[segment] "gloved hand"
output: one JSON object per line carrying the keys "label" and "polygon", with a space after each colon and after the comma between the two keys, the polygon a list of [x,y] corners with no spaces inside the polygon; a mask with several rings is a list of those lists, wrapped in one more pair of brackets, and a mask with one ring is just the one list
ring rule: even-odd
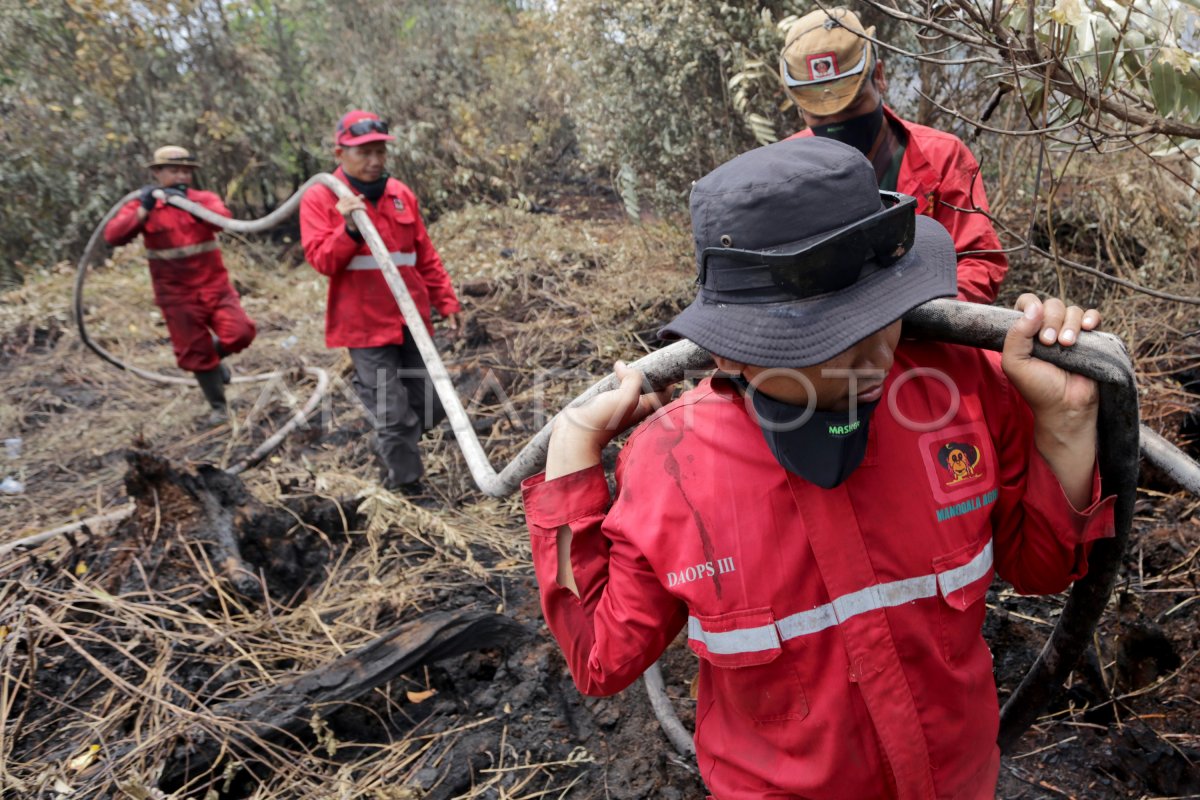
{"label": "gloved hand", "polygon": [[163,187],[165,194],[179,197],[183,199],[187,199],[187,191],[184,186],[175,185],[167,187]]}
{"label": "gloved hand", "polygon": [[157,184],[150,184],[142,187],[140,191],[140,199],[141,207],[147,211],[153,210],[158,200],[151,194],[156,190],[160,188]]}

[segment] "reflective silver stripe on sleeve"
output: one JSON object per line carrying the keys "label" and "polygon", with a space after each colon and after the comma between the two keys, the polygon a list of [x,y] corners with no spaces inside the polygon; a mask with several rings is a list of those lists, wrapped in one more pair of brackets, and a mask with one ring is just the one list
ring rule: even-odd
{"label": "reflective silver stripe on sleeve", "polygon": [[211,251],[217,250],[219,246],[216,240],[211,240],[201,243],[174,248],[152,249],[147,249],[146,253],[149,260],[166,260],[179,259]]}
{"label": "reflective silver stripe on sleeve", "polygon": [[693,617],[688,618],[688,633],[689,639],[702,642],[710,653],[717,655],[757,652],[778,648],[781,640],[773,624],[724,632],[712,632],[704,630],[699,620]]}
{"label": "reflective silver stripe on sleeve", "polygon": [[[379,266],[373,255],[359,255],[352,258],[347,267],[348,270],[378,270]],[[416,252],[402,252],[394,251],[389,254],[394,265],[398,267],[416,265]]]}
{"label": "reflective silver stripe on sleeve", "polygon": [[940,587],[944,596],[986,576],[993,563],[993,547],[990,539],[980,552],[967,564],[942,572],[874,585],[836,598],[832,602],[779,619],[774,624],[725,632],[705,631],[699,619],[688,616],[688,639],[703,642],[710,653],[725,655],[766,650],[779,646],[779,642],[818,632],[858,615],[875,610],[903,605],[918,600],[936,596]]}

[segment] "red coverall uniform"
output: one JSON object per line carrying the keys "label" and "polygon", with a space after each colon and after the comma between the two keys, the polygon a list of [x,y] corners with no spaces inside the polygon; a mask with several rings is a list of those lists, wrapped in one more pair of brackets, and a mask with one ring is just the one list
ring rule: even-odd
{"label": "red coverall uniform", "polygon": [[[372,258],[366,242],[347,233],[344,218],[336,209],[336,197],[330,189],[313,187],[302,199],[300,213],[302,242],[307,260],[318,272],[329,277],[325,340],[328,347],[372,347],[404,343],[404,320],[382,274]],[[414,193],[400,181],[391,177],[378,203],[367,203],[367,213],[390,252],[427,327],[432,334],[431,305],[443,316],[461,311],[449,277],[427,233]],[[340,166],[333,175],[349,185]]]}
{"label": "red coverall uniform", "polygon": [[[1091,541],[1112,535],[1112,498],[1100,501],[1097,477],[1090,509],[1077,513],[1032,443],[1032,414],[1000,371],[998,354],[939,344],[903,341],[870,424],[866,459],[841,486],[826,491],[784,470],[774,459],[742,397],[728,380],[710,379],[660,411],[632,434],[617,463],[617,496],[612,502],[599,465],[546,483],[540,474],[522,486],[544,613],[582,693],[601,696],[622,690],[654,662],[686,623],[689,646],[700,658],[695,742],[701,775],[716,799],[806,798],[993,798],[998,768],[998,706],[990,652],[980,632],[993,569],[1022,593],[1058,592],[1085,573]],[[556,533],[561,525],[572,530],[571,563],[582,601],[557,583]],[[914,378],[905,374],[917,367],[937,372]],[[957,385],[960,401],[955,407],[948,384]]]}
{"label": "red coverall uniform", "polygon": [[[958,300],[987,304],[994,302],[1009,266],[991,222],[985,214],[989,208],[977,161],[964,143],[952,134],[903,120],[885,105],[885,118],[902,130],[905,140],[905,148],[897,181],[897,191],[915,197],[918,203],[916,211],[937,220],[951,234],[958,257]],[[812,130],[806,129],[788,138],[812,136]]]}
{"label": "red coverall uniform", "polygon": [[[105,228],[103,237],[110,246],[121,246],[142,234],[147,252],[155,297],[169,331],[177,364],[182,369],[199,373],[217,368],[220,360],[211,335],[215,333],[225,354],[234,354],[244,349],[255,339],[256,327],[241,307],[238,295],[230,283],[215,236],[216,227],[160,200],[142,223],[136,217],[141,200],[133,199],[123,206]],[[187,189],[187,199],[225,217],[232,216],[223,203],[213,192]]]}

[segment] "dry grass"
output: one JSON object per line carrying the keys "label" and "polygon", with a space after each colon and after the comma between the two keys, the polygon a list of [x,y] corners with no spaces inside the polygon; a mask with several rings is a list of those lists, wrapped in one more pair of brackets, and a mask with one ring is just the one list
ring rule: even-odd
{"label": "dry grass", "polygon": [[[188,522],[170,504],[143,509],[112,538],[60,539],[0,565],[0,766],[0,783],[19,797],[53,796],[53,786],[90,786],[100,796],[157,797],[153,779],[187,728],[220,733],[229,723],[205,711],[214,699],[245,695],[335,658],[406,618],[468,599],[507,611],[505,579],[530,584],[529,556],[517,498],[487,499],[476,491],[450,436],[436,431],[426,443],[428,479],[447,507],[434,516],[374,487],[366,421],[344,385],[336,384],[317,430],[302,432],[244,480],[258,499],[272,508],[303,495],[356,502],[361,520],[313,593],[300,604],[252,607],[228,591],[198,544],[180,537]],[[483,445],[499,469],[540,425],[537,404],[552,408],[609,369],[613,359],[634,357],[652,347],[648,335],[691,295],[690,237],[678,225],[585,221],[478,206],[448,215],[431,227],[473,319],[466,340],[444,344],[443,352],[474,418],[484,420]],[[230,426],[207,429],[197,389],[151,385],[104,364],[81,346],[68,321],[72,270],[62,265],[39,274],[0,303],[1,383],[10,402],[0,409],[0,432],[25,440],[18,469],[28,488],[22,496],[0,496],[0,539],[9,539],[123,503],[123,450],[136,438],[175,461],[232,462],[260,441],[289,408],[285,392],[250,385],[230,391],[238,419]],[[481,727],[491,732],[490,767],[475,771],[467,797],[570,797],[590,753],[531,752],[510,744],[510,726],[519,722],[499,711],[476,718],[426,717],[389,741],[341,742],[322,719],[313,719],[310,741],[285,750],[262,743],[256,757],[269,766],[250,781],[254,798],[419,798],[430,788],[420,775],[448,768],[455,745]],[[228,242],[225,255],[260,332],[256,345],[233,361],[242,374],[308,363],[345,376],[349,360],[323,348],[324,280],[304,265],[282,263],[277,245]],[[1144,415],[1167,429],[1195,404],[1170,376],[1199,362],[1197,341],[1178,334],[1197,327],[1194,307],[1175,307],[1068,275],[1068,288],[1105,309],[1107,327],[1127,340],[1146,388]],[[123,359],[164,371],[174,370],[162,322],[154,309],[139,247],[117,253],[88,283],[88,312],[95,337]],[[147,569],[153,547],[168,545],[170,563],[191,579],[167,589],[116,592],[125,574]],[[359,712],[384,723],[408,715],[403,693],[425,689],[419,675],[375,692],[358,705]],[[1195,259],[1191,258],[1186,272],[1168,273],[1169,259],[1136,267],[1138,280],[1200,294]],[[1049,266],[1016,259],[1005,297],[1026,289],[1055,291],[1059,278]],[[226,775],[210,776],[210,789],[245,778],[246,753],[229,753]],[[64,664],[87,665],[76,674],[59,676],[53,695],[34,688]],[[1192,561],[1171,573],[1171,589],[1195,571]],[[1130,589],[1136,594],[1169,585],[1146,580]],[[310,386],[298,378],[289,388],[301,399]],[[91,743],[101,747],[96,761],[83,754]]]}
{"label": "dry grass", "polygon": [[[4,680],[0,687],[0,720],[5,731],[3,785],[29,798],[53,785],[86,786],[89,796],[117,796],[116,785],[135,796],[134,787],[149,787],[178,738],[190,730],[202,730],[220,737],[238,724],[215,716],[205,709],[217,700],[247,695],[336,658],[398,623],[445,603],[444,594],[481,581],[481,569],[472,552],[487,553],[496,575],[525,569],[528,559],[521,539],[480,517],[505,518],[494,506],[431,515],[370,486],[360,486],[367,518],[364,531],[350,536],[364,540],[327,568],[327,576],[305,602],[290,608],[268,600],[263,607],[248,606],[217,577],[200,544],[179,541],[171,558],[191,565],[191,582],[162,592],[148,587],[134,593],[111,593],[103,587],[118,577],[97,569],[78,577],[70,567],[98,554],[86,547],[25,573],[7,588],[2,621],[8,628],[3,647]],[[316,741],[298,760],[295,752],[260,742],[254,750],[274,771],[250,797],[405,797],[404,784],[452,747],[454,730],[427,731],[419,724],[394,741],[366,746],[339,742],[319,718],[311,722]],[[407,714],[393,696],[426,687],[408,681],[391,691],[377,691],[360,708],[382,718]],[[83,658],[90,668],[60,679],[61,695],[39,697],[29,689],[54,683],[37,677]],[[98,744],[100,759],[93,768],[78,768],[71,742],[81,751]],[[40,743],[13,760],[14,738]],[[233,751],[227,766],[231,780],[247,753]],[[153,531],[155,520],[142,517],[133,525]],[[530,767],[529,780],[547,777],[541,768]],[[177,535],[169,522],[157,535],[167,538]],[[42,709],[42,716],[25,716],[30,705]],[[165,572],[172,567],[165,558],[153,566]],[[345,748],[355,751],[352,763],[346,763]],[[349,478],[337,488],[354,489]]]}
{"label": "dry grass", "polygon": [[[219,733],[231,724],[205,711],[216,699],[245,695],[329,661],[400,622],[430,610],[473,600],[505,612],[504,579],[531,580],[518,498],[489,499],[474,491],[464,465],[443,430],[426,440],[428,480],[447,508],[433,515],[375,487],[364,418],[345,385],[336,385],[316,431],[301,432],[260,468],[243,476],[257,498],[273,508],[302,496],[354,499],[362,523],[312,594],[300,605],[247,606],[218,575],[199,543],[186,541],[187,512],[167,498],[122,525],[114,536],[60,538],[0,565],[7,581],[1,595],[0,784],[24,797],[52,796],[53,786],[85,787],[90,796],[155,797],[154,776],[185,729]],[[604,372],[616,357],[635,357],[648,348],[633,332],[661,322],[664,296],[684,297],[691,274],[684,235],[672,227],[590,224],[497,208],[476,208],[442,218],[432,232],[458,284],[475,284],[476,297],[466,296],[473,340],[443,347],[475,417],[494,417],[483,444],[499,468],[540,423],[528,410],[539,392],[553,405]],[[5,355],[0,382],[14,402],[2,411],[0,430],[19,432],[25,443],[18,467],[28,491],[0,500],[0,524],[7,540],[124,502],[122,452],[136,439],[172,460],[229,463],[257,443],[288,410],[284,392],[263,395],[261,386],[231,387],[234,424],[209,430],[196,389],[153,385],[104,364],[81,346],[68,321],[72,272],[65,264],[38,275],[0,307]],[[492,766],[475,775],[469,797],[568,797],[590,755],[580,751],[540,756],[505,743],[510,720],[500,714],[450,725],[422,721],[393,742],[340,743],[320,718],[312,722],[313,743],[286,751],[261,743],[256,757],[270,765],[249,797],[410,798],[423,796],[421,771],[444,769],[456,743],[475,726],[497,730]],[[306,266],[281,265],[276,247],[227,242],[226,259],[260,332],[254,347],[232,360],[239,375],[308,362],[345,376],[348,359],[323,347],[324,281]],[[155,370],[175,372],[163,323],[154,308],[139,246],[119,251],[88,282],[88,317],[94,337],[120,357]],[[409,682],[377,691],[360,706],[363,713],[385,720],[404,715],[403,691],[424,688]],[[118,592],[128,572],[172,571],[191,577],[166,591],[145,580],[137,592]],[[229,753],[228,774],[210,777],[210,789],[246,776],[238,766],[249,754]],[[545,383],[537,374],[547,365],[560,369],[561,378]],[[502,392],[520,413],[510,419],[496,395]],[[44,679],[66,668],[81,670],[76,678]],[[300,398],[311,387],[289,386]],[[93,764],[85,749],[100,746]]]}

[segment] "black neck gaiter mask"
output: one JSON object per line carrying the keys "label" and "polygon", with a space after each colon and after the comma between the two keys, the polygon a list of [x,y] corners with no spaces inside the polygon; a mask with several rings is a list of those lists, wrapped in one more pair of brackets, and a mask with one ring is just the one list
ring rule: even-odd
{"label": "black neck gaiter mask", "polygon": [[386,173],[376,180],[371,182],[364,182],[344,172],[350,186],[372,203],[376,203],[383,194],[388,180],[390,176]]}
{"label": "black neck gaiter mask", "polygon": [[834,139],[854,147],[865,155],[870,155],[884,123],[883,105],[882,100],[873,111],[839,122],[826,125],[817,125],[812,127],[813,135]]}
{"label": "black neck gaiter mask", "polygon": [[786,470],[824,489],[831,489],[843,483],[861,463],[866,453],[870,419],[880,400],[858,405],[853,421],[849,411],[816,411],[802,424],[795,424],[805,415],[805,408],[781,402],[751,388],[743,377],[737,376],[732,379],[744,396],[750,396],[758,424],[769,448],[779,464]]}

